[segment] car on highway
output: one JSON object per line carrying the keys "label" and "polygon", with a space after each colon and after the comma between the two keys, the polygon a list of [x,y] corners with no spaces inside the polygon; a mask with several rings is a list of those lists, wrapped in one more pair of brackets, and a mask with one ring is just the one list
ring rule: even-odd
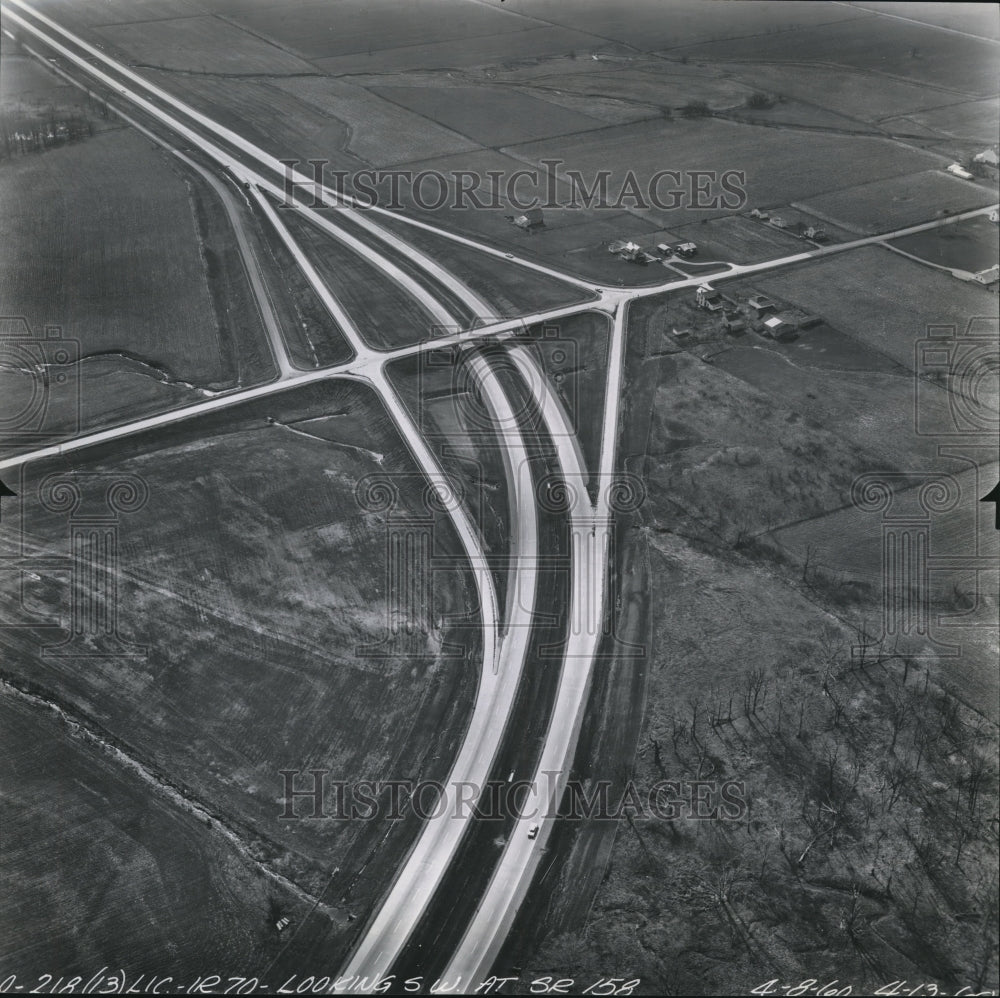
{"label": "car on highway", "polygon": [[528,838],[532,840],[536,838],[540,827],[536,824],[532,825],[528,832]]}

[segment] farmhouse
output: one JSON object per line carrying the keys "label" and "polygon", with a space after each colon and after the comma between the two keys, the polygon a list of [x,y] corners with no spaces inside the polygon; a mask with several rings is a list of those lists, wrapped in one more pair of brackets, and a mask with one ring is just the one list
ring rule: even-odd
{"label": "farmhouse", "polygon": [[988,286],[993,284],[1000,280],[1000,266],[993,266],[993,267],[973,275],[973,279],[984,286]]}
{"label": "farmhouse", "polygon": [[679,255],[687,257],[694,256],[697,252],[697,245],[693,242],[686,242],[678,245],[676,250]]}
{"label": "farmhouse", "polygon": [[636,242],[624,240],[615,240],[608,244],[608,251],[613,254],[617,255],[625,261],[645,264],[656,259],[656,258],[643,251],[641,246]]}
{"label": "farmhouse", "polygon": [[737,313],[724,315],[723,323],[725,331],[730,335],[735,336],[739,335],[745,332],[746,326],[745,320]]}
{"label": "farmhouse", "polygon": [[770,216],[768,211],[754,207],[750,212],[750,217],[763,220],[768,220]]}
{"label": "farmhouse", "polygon": [[724,301],[719,292],[708,285],[702,285],[696,289],[696,303],[698,307],[711,311],[717,311],[722,309],[724,305]]}
{"label": "farmhouse", "polygon": [[826,241],[827,237],[825,230],[820,227],[809,225],[804,231],[803,235],[808,239],[818,242],[822,242]]}
{"label": "farmhouse", "polygon": [[975,155],[973,158],[975,162],[994,167],[1000,166],[1000,158],[996,148],[990,148]]}
{"label": "farmhouse", "polygon": [[795,324],[789,322],[783,318],[777,315],[766,318],[763,324],[764,328],[763,331],[764,335],[779,341],[785,342],[796,339],[798,332]]}
{"label": "farmhouse", "polygon": [[524,214],[517,216],[513,219],[513,224],[522,229],[529,230],[539,227],[545,226],[541,208],[533,208],[526,211]]}
{"label": "farmhouse", "polygon": [[766,296],[761,294],[755,294],[748,299],[748,305],[755,317],[759,318],[763,315],[776,310],[776,306],[775,302]]}

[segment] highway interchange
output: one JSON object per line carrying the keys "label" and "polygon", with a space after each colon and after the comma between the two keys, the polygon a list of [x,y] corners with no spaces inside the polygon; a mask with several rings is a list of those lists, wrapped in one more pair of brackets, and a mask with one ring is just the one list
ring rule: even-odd
{"label": "highway interchange", "polygon": [[[434,259],[379,223],[380,208],[358,208],[301,173],[290,179],[324,206],[338,204],[351,224],[294,201],[294,210],[377,268],[383,276],[420,303],[438,325],[455,331],[432,340],[389,350],[374,349],[272,206],[285,195],[286,167],[273,156],[200,113],[20,0],[5,0],[4,20],[113,93],[159,128],[214,163],[221,175],[216,176],[169,143],[170,150],[207,178],[225,203],[270,342],[278,377],[270,383],[219,394],[201,402],[3,459],[0,469],[18,469],[46,457],[64,455],[319,381],[342,377],[363,382],[377,392],[425,477],[435,486],[452,521],[475,580],[482,631],[482,662],[475,704],[463,742],[449,774],[442,818],[426,821],[387,894],[365,924],[340,975],[374,982],[391,973],[454,861],[473,817],[455,819],[454,787],[465,782],[484,787],[513,725],[519,685],[532,662],[532,621],[538,610],[540,543],[537,482],[531,473],[530,442],[518,424],[516,405],[477,345],[503,343],[541,416],[541,432],[567,491],[574,497],[564,513],[571,545],[565,638],[545,739],[529,779],[551,790],[553,807],[510,817],[505,846],[441,977],[467,986],[487,976],[538,868],[552,829],[554,810],[569,777],[608,603],[610,542],[615,511],[613,496],[628,305],[637,298],[772,269],[873,244],[989,212],[988,207],[879,235],[822,247],[753,265],[727,265],[715,272],[639,288],[606,287],[517,256],[512,261],[577,289],[583,302],[498,321],[495,309]],[[462,504],[452,498],[451,482],[387,373],[388,364],[446,345],[458,347],[502,436],[502,454],[512,514],[506,601],[501,607],[491,567],[477,527]],[[598,469],[588,469],[564,407],[517,334],[524,329],[594,309],[610,315],[612,327]],[[255,212],[273,226],[351,348],[351,360],[316,371],[295,367],[262,287],[258,268],[234,207],[234,188],[219,178],[233,178]],[[412,219],[403,220],[481,253],[510,260],[509,253]],[[134,124],[166,145],[162,135],[129,117]],[[598,486],[594,501],[587,492],[592,470]],[[464,322],[456,303],[474,322]],[[414,267],[400,267],[404,256]]]}

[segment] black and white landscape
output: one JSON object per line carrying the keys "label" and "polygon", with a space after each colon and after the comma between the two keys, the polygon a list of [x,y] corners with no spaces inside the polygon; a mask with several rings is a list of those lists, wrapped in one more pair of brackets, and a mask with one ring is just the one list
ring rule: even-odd
{"label": "black and white landscape", "polygon": [[0,993],[788,995],[995,995],[998,991],[998,690],[1000,353],[998,220],[1000,9],[996,4],[723,0],[0,0]]}

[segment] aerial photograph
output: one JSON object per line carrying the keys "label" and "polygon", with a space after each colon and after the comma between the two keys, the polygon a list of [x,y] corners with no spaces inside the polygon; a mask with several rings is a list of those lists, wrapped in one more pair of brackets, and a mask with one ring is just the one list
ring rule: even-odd
{"label": "aerial photograph", "polygon": [[999,996],[1000,974],[1000,4],[791,0],[0,0],[0,994],[315,995]]}

